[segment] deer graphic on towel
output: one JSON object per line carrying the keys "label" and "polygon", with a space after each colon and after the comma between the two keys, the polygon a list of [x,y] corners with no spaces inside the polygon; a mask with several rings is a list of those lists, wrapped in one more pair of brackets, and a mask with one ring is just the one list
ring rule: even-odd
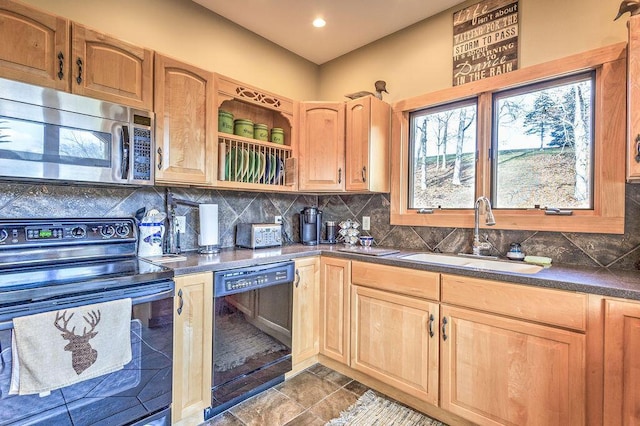
{"label": "deer graphic on towel", "polygon": [[[75,326],[69,331],[67,326],[74,314],[66,318],[67,311],[56,313],[54,324],[57,329],[63,332],[61,336],[70,342],[63,349],[72,353],[72,362],[73,370],[79,375],[97,361],[98,352],[90,346],[89,340],[95,337],[98,333],[95,329],[100,321],[101,315],[99,310],[90,312],[82,318],[91,326],[88,332],[85,326],[82,335],[75,335]],[[59,323],[62,322],[62,327]]]}

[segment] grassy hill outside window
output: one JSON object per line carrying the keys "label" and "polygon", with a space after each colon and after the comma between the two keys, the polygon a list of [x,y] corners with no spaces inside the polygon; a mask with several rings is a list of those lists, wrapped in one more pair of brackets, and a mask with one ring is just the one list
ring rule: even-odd
{"label": "grassy hill outside window", "polygon": [[[391,223],[399,225],[446,227],[473,227],[473,204],[479,196],[489,197],[493,206],[498,229],[607,233],[624,233],[626,82],[626,44],[620,43],[547,63],[398,102],[393,105],[393,129]],[[571,216],[548,215],[556,209],[571,210]]]}

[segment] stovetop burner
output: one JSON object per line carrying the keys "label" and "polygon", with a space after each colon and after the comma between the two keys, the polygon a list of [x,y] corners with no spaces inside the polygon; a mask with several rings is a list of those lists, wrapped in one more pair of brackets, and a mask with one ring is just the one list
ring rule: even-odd
{"label": "stovetop burner", "polygon": [[131,218],[121,218],[101,219],[33,219],[0,221],[0,307],[21,302],[33,301],[73,294],[110,290],[173,278],[173,271],[165,267],[153,264],[137,258],[136,254],[138,234],[135,220]]}

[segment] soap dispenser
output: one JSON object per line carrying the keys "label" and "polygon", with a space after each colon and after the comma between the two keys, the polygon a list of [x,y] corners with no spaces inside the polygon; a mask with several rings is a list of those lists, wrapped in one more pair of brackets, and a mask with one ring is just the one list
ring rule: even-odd
{"label": "soap dispenser", "polygon": [[525,258],[525,254],[522,252],[520,243],[511,243],[510,248],[506,255],[508,259],[515,260],[522,260]]}

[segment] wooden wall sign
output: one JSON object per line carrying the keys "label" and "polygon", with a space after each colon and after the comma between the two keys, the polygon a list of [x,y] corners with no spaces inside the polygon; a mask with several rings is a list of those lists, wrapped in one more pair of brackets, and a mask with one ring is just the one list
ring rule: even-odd
{"label": "wooden wall sign", "polygon": [[519,33],[518,0],[486,0],[458,11],[453,14],[453,86],[459,85],[512,71],[518,69],[518,37]]}

